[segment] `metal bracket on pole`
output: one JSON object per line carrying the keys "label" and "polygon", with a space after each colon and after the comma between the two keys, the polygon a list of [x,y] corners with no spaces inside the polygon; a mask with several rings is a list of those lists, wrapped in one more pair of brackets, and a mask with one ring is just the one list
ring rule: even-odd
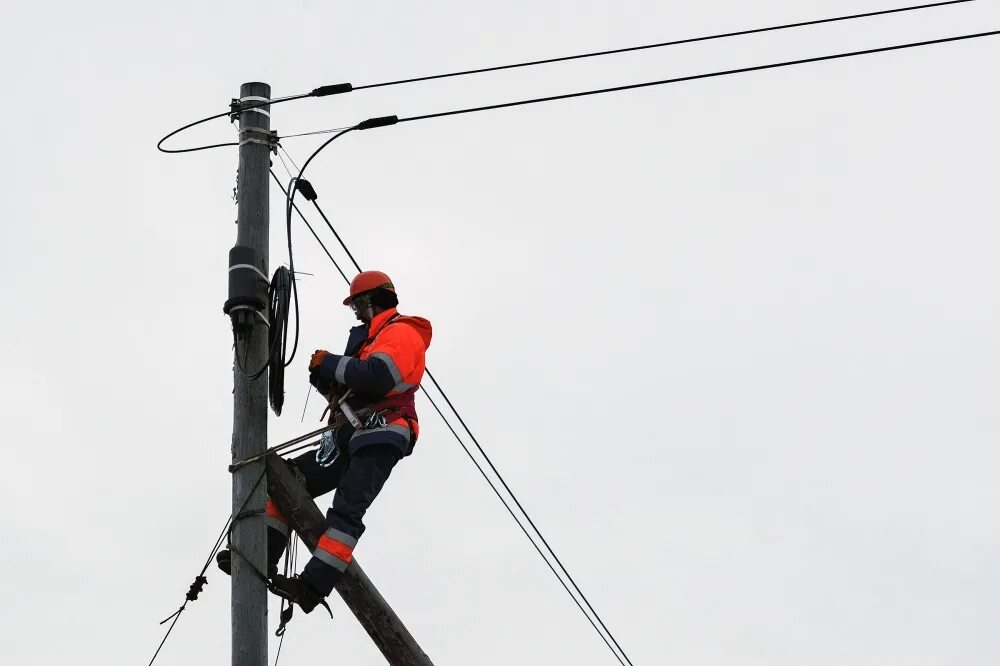
{"label": "metal bracket on pole", "polygon": [[[240,113],[244,111],[258,113],[270,118],[270,111],[257,106],[271,101],[270,99],[258,96],[248,96],[240,99],[234,98],[231,99],[230,108],[230,121],[236,122]],[[242,108],[248,106],[252,108]]]}
{"label": "metal bracket on pole", "polygon": [[259,128],[247,128],[240,131],[239,136],[240,137],[239,146],[253,143],[267,146],[271,152],[277,152],[278,138],[277,132],[272,130],[266,130]]}

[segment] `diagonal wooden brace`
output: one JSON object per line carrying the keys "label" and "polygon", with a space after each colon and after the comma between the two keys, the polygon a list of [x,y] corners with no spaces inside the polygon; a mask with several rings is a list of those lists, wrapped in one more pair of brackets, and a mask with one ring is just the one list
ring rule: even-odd
{"label": "diagonal wooden brace", "polygon": [[[395,613],[366,575],[355,557],[347,569],[336,589],[351,610],[390,664],[406,666],[432,666],[430,659],[423,651]],[[296,477],[289,464],[279,457],[271,455],[267,459],[267,483],[269,495],[311,551],[315,549],[318,540],[327,528],[325,516],[315,503],[300,480]]]}

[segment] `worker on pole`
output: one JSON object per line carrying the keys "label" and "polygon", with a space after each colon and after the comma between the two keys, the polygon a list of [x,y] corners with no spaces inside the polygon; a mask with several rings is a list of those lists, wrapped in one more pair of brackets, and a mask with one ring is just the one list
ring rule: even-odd
{"label": "worker on pole", "polygon": [[[309,452],[292,460],[313,499],[336,489],[331,509],[327,511],[327,529],[301,574],[290,578],[277,574],[277,565],[289,539],[288,521],[268,498],[267,505],[269,579],[272,591],[298,604],[307,614],[332,591],[350,563],[355,545],[365,530],[363,516],[381,490],[397,462],[412,452],[419,432],[414,399],[425,369],[425,353],[431,341],[431,325],[426,319],[398,314],[396,289],[387,274],[377,271],[364,271],[354,278],[344,305],[350,306],[361,324],[351,329],[344,355],[317,349],[309,363],[309,382],[329,400],[331,431],[317,452]],[[228,572],[231,554],[222,550],[217,558],[221,569]]]}

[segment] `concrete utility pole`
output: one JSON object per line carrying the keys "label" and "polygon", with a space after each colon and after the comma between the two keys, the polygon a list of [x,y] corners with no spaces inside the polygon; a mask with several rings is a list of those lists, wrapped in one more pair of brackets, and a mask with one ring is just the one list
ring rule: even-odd
{"label": "concrete utility pole", "polygon": [[[368,578],[355,556],[337,587],[338,592],[389,663],[394,666],[433,666],[432,662],[419,646],[402,622]],[[268,491],[272,499],[287,518],[291,526],[305,542],[310,551],[314,550],[317,542],[327,527],[326,519],[287,463],[275,454],[267,458],[268,479]]]}
{"label": "concrete utility pole", "polygon": [[[232,666],[267,666],[267,590],[264,582],[251,567],[265,573],[267,565],[265,524],[262,520],[266,494],[266,481],[258,482],[265,469],[264,460],[243,467],[233,473],[232,500],[234,514],[251,514],[245,518],[234,517],[231,540],[233,546],[232,569]],[[238,217],[237,245],[251,248],[257,252],[257,267],[264,276],[268,275],[269,187],[270,150],[266,138],[270,128],[269,105],[239,113],[240,138],[237,189]],[[235,462],[263,452],[267,445],[267,373],[253,381],[234,367],[234,420],[231,458]],[[244,366],[249,372],[266,363],[268,330],[264,323],[254,316],[252,337],[242,343],[248,345]],[[270,86],[263,83],[246,83],[241,86],[240,97],[244,106],[270,99]]]}

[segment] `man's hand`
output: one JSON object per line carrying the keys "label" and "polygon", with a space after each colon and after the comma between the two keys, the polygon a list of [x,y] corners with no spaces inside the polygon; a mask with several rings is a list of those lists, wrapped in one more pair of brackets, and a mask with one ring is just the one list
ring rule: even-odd
{"label": "man's hand", "polygon": [[316,350],[312,356],[309,365],[309,381],[323,396],[328,394],[334,389],[334,383],[323,379],[321,376],[321,366],[328,353],[326,350]]}
{"label": "man's hand", "polygon": [[325,350],[316,350],[313,354],[310,361],[309,365],[309,369],[312,370],[320,366],[326,356],[329,352]]}

